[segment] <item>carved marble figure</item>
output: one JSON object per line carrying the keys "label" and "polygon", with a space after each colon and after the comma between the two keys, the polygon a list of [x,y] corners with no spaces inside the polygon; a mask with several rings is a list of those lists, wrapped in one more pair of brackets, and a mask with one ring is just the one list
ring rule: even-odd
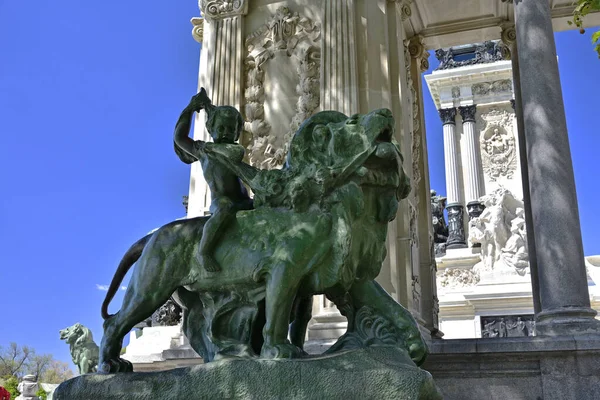
{"label": "carved marble figure", "polygon": [[66,341],[69,345],[73,362],[77,367],[80,374],[85,374],[95,372],[97,371],[99,351],[98,345],[94,342],[91,330],[79,323],[77,323],[60,331],[60,339]]}
{"label": "carved marble figure", "polygon": [[475,265],[473,269],[479,273],[495,270],[503,270],[513,272],[523,276],[528,273],[529,269],[523,202],[517,199],[506,189],[501,187],[490,194],[482,197],[480,201],[485,205],[485,209],[480,216],[472,219],[469,226],[469,241],[474,244],[481,243],[481,262]]}
{"label": "carved marble figure", "polygon": [[[207,271],[196,255],[210,217],[200,217],[174,221],[143,237],[128,250],[118,267],[102,307],[104,331],[100,352],[100,372],[132,371],[131,363],[119,358],[123,338],[133,326],[150,315],[172,295],[183,310],[183,329],[192,346],[207,362],[224,357],[290,358],[303,356],[302,341],[310,313],[310,300],[314,294],[325,294],[348,319],[348,331],[329,351],[334,352],[371,345],[392,345],[405,350],[418,365],[424,361],[427,348],[413,317],[375,282],[386,254],[385,242],[388,222],[396,217],[399,201],[407,196],[410,190],[410,181],[404,173],[399,145],[393,140],[395,123],[390,110],[380,109],[364,115],[347,116],[335,111],[319,112],[302,123],[291,139],[282,169],[262,170],[249,165],[230,155],[227,146],[205,144],[197,154],[214,163],[215,175],[229,173],[241,179],[254,193],[254,210],[239,210],[215,237],[213,257],[222,269],[217,273]],[[119,313],[109,315],[107,309],[127,271],[135,264]],[[184,112],[186,125],[196,107],[189,107]]]}

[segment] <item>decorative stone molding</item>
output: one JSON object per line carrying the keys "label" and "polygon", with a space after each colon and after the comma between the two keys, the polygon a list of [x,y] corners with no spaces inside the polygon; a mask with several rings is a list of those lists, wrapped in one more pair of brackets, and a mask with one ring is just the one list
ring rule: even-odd
{"label": "decorative stone molding", "polygon": [[461,115],[463,122],[475,122],[476,106],[477,105],[470,105],[468,106],[462,106],[458,108],[459,111]]}
{"label": "decorative stone molding", "polygon": [[[412,116],[411,143],[412,167],[412,173],[413,183],[416,188],[421,179],[419,165],[421,154],[421,147],[422,141],[420,132],[419,99],[412,75],[411,61],[413,58],[410,51],[411,43],[410,39],[404,42],[404,48],[405,66],[407,77],[407,88],[409,95],[409,102],[412,107]],[[416,43],[420,43],[420,41],[412,43],[413,49],[418,55],[419,50],[415,50]]]}
{"label": "decorative stone molding", "polygon": [[200,17],[193,17],[190,22],[193,25],[192,32],[193,39],[200,43],[204,42],[203,41],[204,25],[204,19]]}
{"label": "decorative stone molding", "polygon": [[409,225],[410,233],[411,245],[417,247],[419,246],[418,229],[418,215],[416,207],[409,203]]}
{"label": "decorative stone molding", "polygon": [[486,82],[474,84],[472,87],[472,93],[475,95],[483,96],[487,95],[491,93],[494,94],[501,93],[512,92],[512,80],[508,79],[503,79],[505,80],[501,80],[490,82]]}
{"label": "decorative stone molding", "polygon": [[509,25],[504,26],[501,32],[501,41],[508,46],[509,46],[513,45],[516,41],[516,30],[514,25],[511,24]]}
{"label": "decorative stone molding", "polygon": [[247,12],[248,4],[248,0],[199,0],[199,7],[202,12],[202,15],[208,20],[214,20],[226,18],[238,15],[245,15]]}
{"label": "decorative stone molding", "polygon": [[456,121],[455,122],[456,116],[456,108],[448,108],[446,109],[439,109],[438,112],[442,121],[443,124],[450,124],[455,125]]}
{"label": "decorative stone molding", "polygon": [[[505,47],[504,44],[498,41],[486,41],[486,42],[474,44],[469,47],[462,46],[458,48],[439,49],[435,51],[435,56],[441,62],[436,70],[441,70],[473,65],[489,63],[504,60],[506,56],[506,52],[503,48]],[[463,60],[454,60],[457,55],[472,54],[471,58]]]}
{"label": "decorative stone molding", "polygon": [[[268,169],[282,167],[288,148],[290,139],[302,122],[313,114],[319,105],[320,93],[320,49],[317,44],[320,37],[320,27],[309,19],[292,12],[286,7],[280,7],[272,17],[260,28],[249,35],[246,40],[248,55],[245,61],[247,76],[245,94],[245,130],[251,134],[250,142],[248,146],[250,163],[255,166]],[[265,91],[264,85],[265,71],[262,67],[268,61],[280,55],[298,58],[298,70],[299,82],[296,88],[298,97],[296,112],[292,119],[289,130],[280,138],[270,134],[271,127],[265,119],[264,111]],[[284,143],[282,147],[277,143]],[[305,45],[299,46],[302,41]]]}
{"label": "decorative stone molding", "polygon": [[406,20],[412,16],[412,12],[411,5],[413,1],[414,0],[387,0],[390,2],[395,3],[400,6],[401,16],[402,21]]}
{"label": "decorative stone molding", "polygon": [[481,156],[483,169],[485,174],[491,181],[495,181],[500,178],[512,179],[517,167],[516,146],[514,135],[512,134],[513,114],[505,110],[501,110],[494,107],[485,113],[481,114],[479,123],[482,133],[480,142],[481,148]]}
{"label": "decorative stone molding", "polygon": [[413,302],[412,306],[415,311],[420,313],[421,286],[420,284],[419,277],[414,275],[412,277],[412,294]]}
{"label": "decorative stone molding", "polygon": [[408,49],[410,54],[412,58],[418,60],[419,67],[421,72],[426,72],[429,68],[429,53],[426,49],[425,45],[424,36],[418,35],[410,39]]}
{"label": "decorative stone molding", "polygon": [[480,280],[479,275],[471,269],[453,268],[448,268],[438,275],[437,282],[440,287],[452,289],[455,288],[469,287],[474,286],[478,284]]}

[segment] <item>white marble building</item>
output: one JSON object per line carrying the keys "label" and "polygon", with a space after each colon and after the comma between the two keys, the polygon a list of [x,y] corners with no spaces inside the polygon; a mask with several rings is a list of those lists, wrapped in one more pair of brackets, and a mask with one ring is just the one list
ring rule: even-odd
{"label": "white marble building", "polygon": [[[450,213],[454,210],[463,213],[463,223],[454,228],[464,229],[464,233],[449,236],[445,254],[436,254],[437,272],[437,289],[439,300],[439,323],[445,339],[517,336],[534,335],[533,317],[534,311],[523,201],[523,185],[514,94],[512,62],[503,58],[505,50],[501,41],[451,47],[435,51],[441,66],[425,77],[433,100],[444,124],[443,131],[447,204]],[[592,306],[598,309],[593,262],[599,262],[593,257],[588,257],[589,287]],[[527,329],[519,329],[517,320],[527,321]]]}

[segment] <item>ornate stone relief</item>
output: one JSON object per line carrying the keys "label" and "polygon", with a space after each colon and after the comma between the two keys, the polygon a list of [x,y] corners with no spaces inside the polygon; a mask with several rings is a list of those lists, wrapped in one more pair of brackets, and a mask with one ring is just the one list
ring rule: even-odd
{"label": "ornate stone relief", "polygon": [[512,178],[517,166],[515,137],[512,133],[512,126],[513,114],[505,110],[501,110],[497,108],[493,108],[480,116],[480,125],[482,132],[480,141],[481,149],[482,164],[485,174],[491,181],[495,181],[500,178]]}
{"label": "ornate stone relief", "polygon": [[481,317],[482,338],[509,337],[516,337],[535,336],[535,321],[533,315],[525,315],[517,316],[514,315],[510,316],[501,316]]}
{"label": "ornate stone relief", "polygon": [[421,179],[419,165],[421,157],[421,147],[422,141],[420,125],[419,102],[418,94],[413,81],[411,69],[411,59],[415,59],[418,64],[420,73],[426,71],[429,67],[429,62],[428,60],[429,54],[425,49],[424,40],[422,36],[416,36],[404,43],[405,59],[405,66],[407,74],[407,84],[410,95],[410,103],[412,106],[412,113],[413,121],[411,135],[411,143],[413,182],[416,188]]}
{"label": "ornate stone relief", "polygon": [[[320,27],[307,18],[300,17],[298,13],[293,13],[286,7],[280,7],[272,17],[259,29],[247,37],[246,42],[248,53],[245,62],[247,76],[245,94],[245,130],[250,133],[250,141],[248,145],[250,164],[262,168],[278,168],[282,166],[288,150],[289,141],[301,122],[311,116],[319,105],[320,93],[320,49],[317,44],[320,37]],[[293,117],[288,131],[284,133],[282,139],[270,134],[271,127],[265,119],[264,109],[265,93],[264,82],[265,76],[264,63],[278,56],[294,57],[298,58],[298,70],[299,82],[296,88],[298,97],[296,113]],[[282,148],[277,143],[285,143]]]}
{"label": "ornate stone relief", "polygon": [[469,241],[474,244],[481,243],[481,262],[474,266],[474,270],[481,272],[501,271],[503,270],[523,276],[529,272],[528,249],[523,202],[513,196],[511,192],[501,187],[490,194],[483,196],[480,200],[485,207],[480,216],[471,220],[469,224]]}
{"label": "ornate stone relief", "polygon": [[418,231],[417,221],[418,215],[416,207],[409,203],[409,225],[410,233],[411,245],[417,247],[419,246]]}
{"label": "ornate stone relief", "polygon": [[477,83],[472,86],[472,93],[475,95],[484,96],[490,94],[504,93],[508,92],[512,92],[512,80],[508,79],[491,82]]}
{"label": "ornate stone relief", "polygon": [[210,19],[220,19],[230,17],[236,15],[242,15],[247,13],[248,0],[199,0],[199,6],[205,18]]}
{"label": "ornate stone relief", "polygon": [[471,269],[453,268],[448,268],[438,275],[438,286],[445,288],[457,288],[474,286],[478,284],[480,279],[478,274]]}

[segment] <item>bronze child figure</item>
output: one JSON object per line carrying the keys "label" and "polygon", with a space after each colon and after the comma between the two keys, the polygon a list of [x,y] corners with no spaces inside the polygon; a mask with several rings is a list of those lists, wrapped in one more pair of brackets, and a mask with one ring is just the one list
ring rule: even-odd
{"label": "bronze child figure", "polygon": [[[244,155],[244,148],[235,142],[239,139],[243,126],[243,120],[240,114],[233,106],[213,106],[205,90],[201,88],[200,92],[192,98],[189,104],[182,112],[176,125],[174,137],[175,151],[182,161],[189,164],[195,161],[200,161],[205,179],[211,191],[211,216],[203,229],[203,233],[198,252],[198,260],[207,272],[215,272],[220,270],[220,266],[213,257],[214,247],[220,235],[226,227],[235,217],[236,212],[240,210],[248,210],[253,208],[252,201],[249,196],[246,189],[237,176],[217,162],[215,153],[228,158],[235,162],[240,162]],[[206,127],[214,143],[206,142],[199,140],[194,141],[189,136],[192,117],[194,112],[198,112],[203,108],[208,115]]]}

